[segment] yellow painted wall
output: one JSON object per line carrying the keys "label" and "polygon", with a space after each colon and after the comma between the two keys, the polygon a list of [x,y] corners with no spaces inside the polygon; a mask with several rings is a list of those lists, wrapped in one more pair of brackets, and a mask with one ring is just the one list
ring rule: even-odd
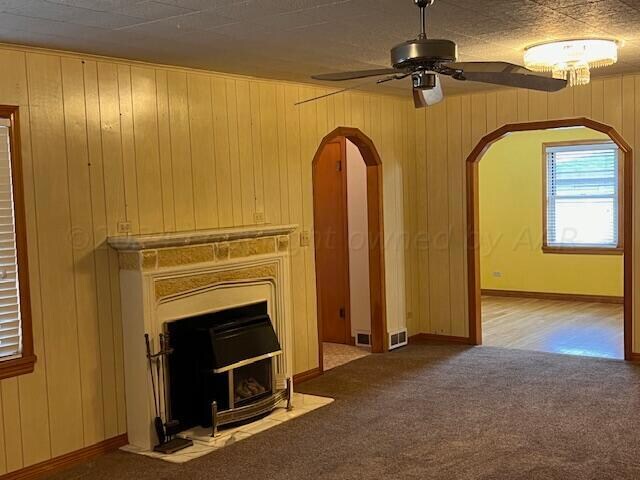
{"label": "yellow painted wall", "polygon": [[[407,136],[415,117],[408,99],[352,92],[295,108],[295,101],[329,92],[323,88],[34,49],[0,46],[0,104],[20,105],[35,351],[39,358],[33,374],[0,381],[0,473],[16,470],[90,445],[125,432],[126,422],[118,266],[116,253],[105,245],[106,236],[117,234],[118,221],[131,221],[133,233],[168,232],[254,224],[256,213],[263,213],[268,224],[293,223],[308,231],[313,226],[311,161],[322,137],[339,125],[358,127],[373,139],[383,160],[385,234],[398,239],[403,231],[403,166],[412,155]],[[297,373],[318,367],[314,246],[300,247],[299,231],[292,238],[294,368]],[[405,323],[404,262],[402,247],[386,249],[387,322],[391,331]]]}
{"label": "yellow painted wall", "polygon": [[[480,178],[481,287],[487,289],[517,290],[522,291],[623,296],[623,257],[607,255],[574,255],[544,254],[541,249],[543,237],[542,213],[543,207],[543,177],[542,144],[550,142],[609,139],[605,134],[584,128],[546,131],[519,132],[507,136],[492,145],[481,159],[479,170]],[[501,277],[494,276],[497,271]]]}
{"label": "yellow painted wall", "polygon": [[[405,275],[408,325],[411,334],[421,332],[468,337],[466,210],[466,180],[465,159],[484,135],[505,124],[575,117],[587,117],[614,127],[637,152],[640,148],[640,74],[625,74],[593,79],[589,85],[566,89],[552,94],[512,89],[480,92],[466,95],[450,95],[441,103],[433,107],[415,111],[415,132],[407,132],[408,141],[415,141],[415,154],[409,157],[404,173],[405,218],[408,234]],[[640,195],[635,194],[634,210],[633,276],[640,282]],[[640,289],[634,287],[633,304],[633,350],[640,353]],[[634,168],[634,184],[640,189],[640,168]],[[636,167],[639,158],[635,152]]]}

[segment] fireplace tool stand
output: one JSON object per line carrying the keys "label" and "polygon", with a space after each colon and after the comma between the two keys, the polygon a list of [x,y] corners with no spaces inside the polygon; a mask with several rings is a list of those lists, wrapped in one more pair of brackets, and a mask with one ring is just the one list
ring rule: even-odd
{"label": "fireplace tool stand", "polygon": [[[192,440],[176,437],[181,430],[181,426],[179,422],[175,420],[171,420],[167,408],[169,404],[167,395],[166,380],[166,357],[174,351],[169,346],[168,335],[160,334],[159,339],[160,350],[156,353],[152,353],[150,343],[149,335],[145,333],[146,356],[148,360],[153,396],[155,412],[154,427],[159,441],[158,445],[154,446],[154,451],[166,454],[171,454],[193,445]],[[163,422],[161,415],[161,399],[160,395],[161,379],[164,386],[163,392],[166,417],[166,422]],[[155,365],[155,377],[154,374],[154,363]]]}
{"label": "fireplace tool stand", "polygon": [[279,402],[286,401],[286,408],[289,412],[293,407],[292,403],[293,395],[292,379],[287,377],[285,388],[277,391],[269,397],[249,405],[222,411],[218,411],[218,406],[216,401],[211,402],[212,429],[211,438],[217,435],[219,427],[232,423],[239,422],[270,412]]}

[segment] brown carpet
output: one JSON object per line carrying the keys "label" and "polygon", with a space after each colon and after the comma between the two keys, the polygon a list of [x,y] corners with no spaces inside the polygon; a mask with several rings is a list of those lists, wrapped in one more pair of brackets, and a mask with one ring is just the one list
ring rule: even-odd
{"label": "brown carpet", "polygon": [[299,387],[300,391],[337,398],[331,405],[186,464],[178,466],[118,451],[53,477],[57,479],[213,480],[250,479],[511,479],[640,479],[640,367],[619,361],[483,347],[474,348],[428,344],[414,345],[383,356],[371,355],[335,369]]}

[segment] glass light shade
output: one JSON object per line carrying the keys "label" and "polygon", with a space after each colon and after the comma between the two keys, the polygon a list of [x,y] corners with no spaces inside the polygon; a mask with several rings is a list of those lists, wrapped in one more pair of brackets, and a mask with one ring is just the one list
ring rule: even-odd
{"label": "glass light shade", "polygon": [[546,72],[551,71],[554,78],[566,79],[570,86],[588,84],[590,80],[590,69],[608,66],[615,64],[618,58],[618,45],[616,41],[603,39],[581,39],[545,43],[528,47],[525,51],[524,58],[525,66],[533,71]]}

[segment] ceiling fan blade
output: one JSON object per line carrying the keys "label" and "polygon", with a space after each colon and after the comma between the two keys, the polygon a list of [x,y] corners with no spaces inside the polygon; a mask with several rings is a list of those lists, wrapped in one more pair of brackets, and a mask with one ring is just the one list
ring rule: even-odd
{"label": "ceiling fan blade", "polygon": [[316,80],[333,81],[341,81],[371,77],[376,76],[388,75],[402,73],[399,71],[392,68],[387,68],[385,69],[378,69],[358,71],[346,72],[330,73],[326,74],[312,75],[311,78]]}
{"label": "ceiling fan blade", "polygon": [[462,71],[462,73],[457,73],[452,75],[454,79],[473,81],[506,86],[549,92],[553,92],[561,90],[567,86],[567,81],[562,79],[557,79],[546,76],[540,75],[524,67],[506,62],[461,62],[448,64],[445,67],[455,70]]}
{"label": "ceiling fan blade", "polygon": [[443,100],[444,96],[440,79],[439,75],[436,74],[436,84],[434,88],[430,89],[413,88],[413,95],[415,108],[423,108],[429,106],[435,105]]}

